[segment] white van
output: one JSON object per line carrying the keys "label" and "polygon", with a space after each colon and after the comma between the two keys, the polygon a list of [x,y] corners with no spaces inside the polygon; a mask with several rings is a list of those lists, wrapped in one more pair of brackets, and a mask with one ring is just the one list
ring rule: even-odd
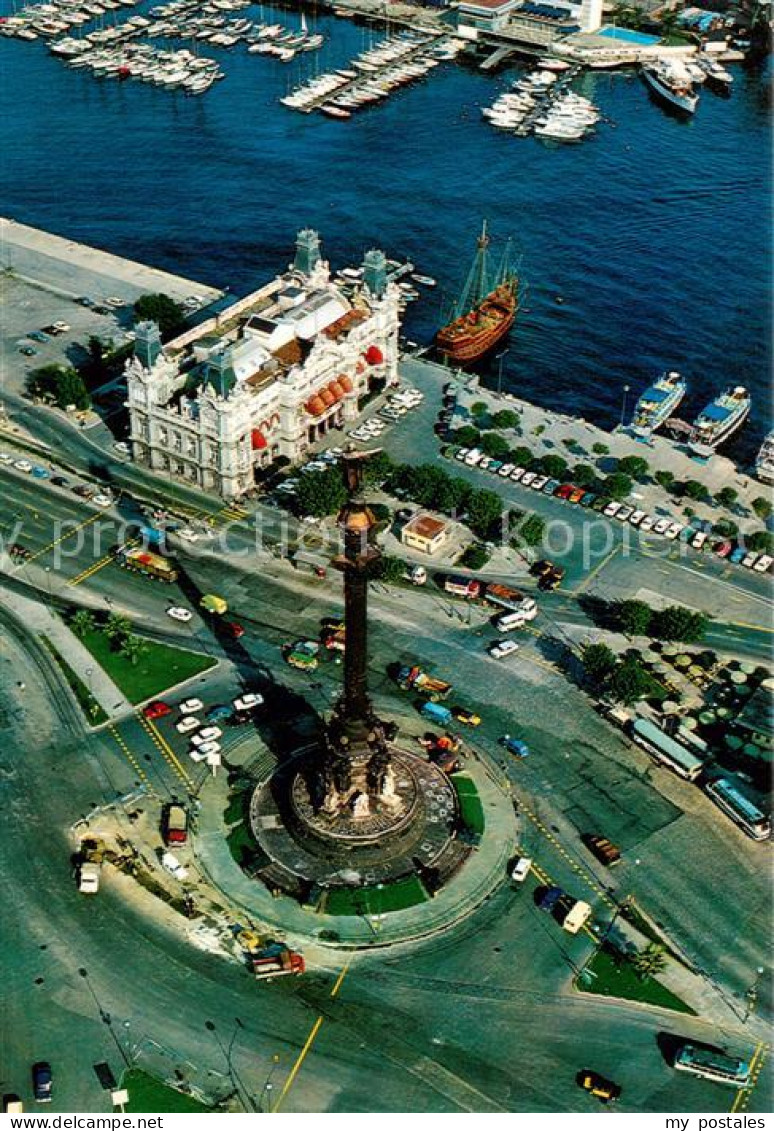
{"label": "white van", "polygon": [[473,448],[465,458],[465,464],[472,466],[477,464],[483,459],[483,453],[476,448]]}
{"label": "white van", "polygon": [[528,617],[525,611],[516,611],[500,616],[496,622],[496,627],[499,632],[508,632],[519,628],[523,628],[527,622]]}
{"label": "white van", "polygon": [[573,934],[577,934],[587,921],[591,915],[592,909],[590,905],[582,900],[578,900],[574,904],[562,922],[563,929]]}

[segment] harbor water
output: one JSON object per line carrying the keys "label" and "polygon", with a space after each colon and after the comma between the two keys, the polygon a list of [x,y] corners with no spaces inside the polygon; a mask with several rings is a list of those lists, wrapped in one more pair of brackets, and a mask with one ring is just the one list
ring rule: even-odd
{"label": "harbor water", "polygon": [[[605,117],[591,137],[577,145],[549,144],[492,130],[479,113],[519,75],[517,66],[490,77],[469,66],[445,63],[419,84],[398,91],[384,103],[342,121],[287,110],[277,100],[314,71],[340,67],[383,34],[331,16],[309,21],[326,36],[325,48],[286,65],[273,57],[199,46],[200,53],[218,59],[228,76],[201,97],[93,76],[52,57],[43,42],[0,41],[0,189],[6,216],[239,293],[255,287],[288,262],[296,229],[307,224],[319,229],[334,267],[358,261],[371,245],[414,262],[418,271],[439,281],[407,310],[406,337],[427,343],[443,317],[443,306],[463,283],[484,216],[495,237],[514,236],[527,289],[507,354],[500,360],[503,389],[611,427],[620,420],[624,385],[632,386],[627,405],[658,371],[675,367],[687,375],[689,392],[679,414],[689,420],[727,383],[745,384],[753,393],[753,416],[729,451],[746,460],[770,425],[770,105],[764,73],[734,65],[734,94],[722,99],[704,87],[696,115],[685,121],[658,104],[635,73],[581,75],[573,87],[596,103]],[[298,13],[255,6],[237,15],[298,26]],[[121,12],[121,20],[150,6]]]}

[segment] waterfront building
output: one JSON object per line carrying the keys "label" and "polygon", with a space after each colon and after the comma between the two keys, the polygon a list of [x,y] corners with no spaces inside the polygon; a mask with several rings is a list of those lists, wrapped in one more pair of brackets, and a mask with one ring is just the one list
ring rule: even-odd
{"label": "waterfront building", "polygon": [[309,447],[330,431],[358,418],[361,400],[378,384],[397,381],[400,290],[388,277],[385,255],[371,249],[364,258],[362,280],[348,299],[332,281],[329,265],[323,260],[317,232],[305,229],[298,234],[294,261],[284,274],[162,347],[157,326],[147,322],[137,325],[134,354],[125,367],[133,460],[155,471],[217,493],[227,500],[238,500],[253,489],[261,472],[281,456],[293,464],[306,457]]}
{"label": "waterfront building", "polygon": [[429,555],[435,554],[449,540],[450,528],[449,523],[423,512],[419,512],[404,526],[401,532],[401,542],[408,547]]}
{"label": "waterfront building", "polygon": [[500,31],[505,28],[512,12],[519,7],[521,0],[461,0],[458,9],[458,20],[460,25],[476,28],[485,31]]}

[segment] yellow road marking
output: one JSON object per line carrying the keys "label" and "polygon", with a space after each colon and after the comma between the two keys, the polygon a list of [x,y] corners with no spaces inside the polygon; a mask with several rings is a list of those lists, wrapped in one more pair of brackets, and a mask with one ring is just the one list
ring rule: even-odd
{"label": "yellow road marking", "polygon": [[[728,627],[736,627],[758,632],[765,633],[771,635],[773,630],[767,626],[756,625],[743,622],[726,622]],[[723,627],[722,623],[717,624],[718,629]]]}
{"label": "yellow road marking", "polygon": [[71,529],[36,552],[26,559],[26,564],[30,563],[56,547],[78,532],[80,530],[103,517],[102,513],[100,512],[91,516]]}
{"label": "yellow road marking", "polygon": [[527,806],[521,803],[520,808],[560,854],[573,870],[577,874],[581,877],[589,888],[609,907],[615,908],[615,904],[599,886],[594,882],[589,873],[574,860],[557,838],[545,825]]}
{"label": "yellow road marking", "polygon": [[[271,1110],[274,1114],[279,1110],[316,1038],[324,1020],[323,1015],[318,1015],[304,1045],[289,1074],[274,1106]],[[348,960],[338,976],[330,993],[331,999],[336,997],[350,968],[351,960]]]}
{"label": "yellow road marking", "polygon": [[621,549],[620,542],[610,553],[589,572],[580,584],[575,589],[571,591],[573,595],[577,595],[585,591],[589,585],[600,571],[609,564],[612,559]]}
{"label": "yellow road marking", "polygon": [[138,712],[137,717],[139,721],[161,753],[167,763],[176,775],[181,779],[188,789],[193,790],[195,787],[194,783],[168,743],[153,722]]}
{"label": "yellow road marking", "polygon": [[744,1089],[740,1089],[737,1094],[730,1110],[731,1114],[746,1106],[759,1078],[765,1058],[765,1050],[766,1046],[763,1042],[759,1042],[755,1049],[750,1065],[750,1080],[748,1084]]}
{"label": "yellow road marking", "polygon": [[107,729],[142,782],[146,787],[150,795],[158,799],[158,795],[145,772],[139,764],[133,754],[115,726],[112,723]]}
{"label": "yellow road marking", "polygon": [[75,586],[86,580],[109,564],[114,560],[111,555],[107,555],[85,569],[77,575],[69,579],[67,583],[70,586]]}

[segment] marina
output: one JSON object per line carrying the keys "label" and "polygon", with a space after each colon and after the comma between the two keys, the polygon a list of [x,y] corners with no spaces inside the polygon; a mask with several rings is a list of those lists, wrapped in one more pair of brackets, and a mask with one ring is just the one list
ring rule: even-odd
{"label": "marina", "polygon": [[532,136],[553,141],[579,141],[589,133],[602,116],[591,100],[570,89],[570,84],[581,70],[559,60],[543,59],[538,62],[539,69],[522,76],[513,83],[510,92],[504,93],[489,107],[482,108],[482,114],[492,126],[520,137]]}

